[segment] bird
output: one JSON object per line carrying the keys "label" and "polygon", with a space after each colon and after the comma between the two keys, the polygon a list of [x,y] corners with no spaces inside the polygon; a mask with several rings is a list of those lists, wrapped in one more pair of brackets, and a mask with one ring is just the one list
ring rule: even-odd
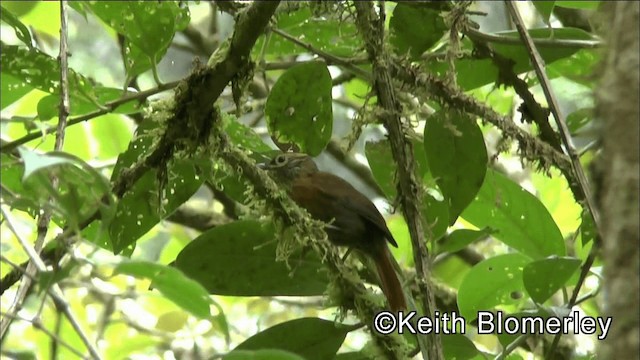
{"label": "bird", "polygon": [[383,217],[372,202],[348,182],[340,177],[331,173],[320,171],[312,158],[305,153],[280,153],[272,158],[268,163],[259,164],[261,168],[268,171],[271,177],[279,184],[284,187],[292,200],[307,211],[313,218],[327,223],[325,230],[331,243],[359,250],[374,261],[380,281],[381,288],[389,304],[390,309],[396,312],[406,309],[406,302],[403,290],[393,265],[392,256],[387,243],[395,247],[398,246]]}

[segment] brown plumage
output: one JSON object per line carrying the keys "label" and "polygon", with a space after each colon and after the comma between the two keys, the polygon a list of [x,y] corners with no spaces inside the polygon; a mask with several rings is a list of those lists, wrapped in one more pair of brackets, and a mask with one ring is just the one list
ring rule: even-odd
{"label": "brown plumage", "polygon": [[387,245],[387,241],[397,248],[397,244],[390,232],[383,217],[372,202],[345,180],[333,174],[319,171],[316,165],[308,155],[296,153],[284,153],[277,156],[264,166],[272,175],[276,181],[286,187],[291,198],[300,206],[304,208],[316,219],[329,223],[325,229],[330,241],[337,245],[356,248],[374,259],[381,282],[381,287],[393,312],[406,309],[405,297],[391,260],[391,254]]}

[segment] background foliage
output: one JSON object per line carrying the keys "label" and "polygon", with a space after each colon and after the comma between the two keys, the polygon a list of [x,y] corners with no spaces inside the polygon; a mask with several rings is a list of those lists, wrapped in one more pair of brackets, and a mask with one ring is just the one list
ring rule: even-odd
{"label": "background foliage", "polygon": [[[2,321],[12,323],[2,338],[2,355],[14,358],[75,358],[88,353],[85,335],[104,358],[145,358],[366,359],[385,353],[356,315],[338,316],[335,275],[313,251],[292,250],[283,255],[283,245],[299,232],[284,229],[241,167],[229,161],[228,148],[239,149],[259,162],[271,149],[294,147],[317,157],[320,166],[348,179],[386,211],[388,224],[400,247],[392,250],[405,272],[415,274],[409,230],[398,205],[397,166],[381,123],[376,94],[371,91],[372,67],[352,2],[282,2],[264,33],[239,21],[254,4],[226,2],[110,2],[76,1],[68,2],[69,82],[70,110],[62,148],[54,148],[62,88],[58,55],[61,24],[57,2],[2,2],[1,68],[2,146]],[[511,314],[534,313],[546,316],[567,314],[576,285],[580,288],[578,312],[592,316],[600,315],[600,266],[587,260],[597,232],[569,168],[526,49],[513,28],[501,2],[427,2],[418,4],[387,2],[384,47],[402,107],[404,137],[412,144],[431,265],[432,288],[439,311],[461,313],[467,320],[467,336],[442,336],[446,359],[482,359],[501,353],[511,359],[540,356],[551,347],[552,338],[475,335],[472,329],[476,310],[498,309]],[[590,23],[578,20],[596,9],[598,1],[549,1],[519,4],[543,58],[584,167],[588,166],[594,155],[593,71],[601,56],[600,43]],[[243,31],[259,33],[247,64],[226,62],[234,77],[221,86],[215,112],[192,105],[176,118],[182,99],[193,99],[213,89],[200,89],[204,64],[214,67],[227,55],[233,34]],[[48,267],[36,272],[23,300],[18,285],[29,256],[26,250],[40,236],[46,241],[42,257]],[[595,336],[564,336],[553,353],[557,357],[593,357]],[[397,339],[405,356],[417,354],[415,340],[408,336]],[[197,113],[208,115],[203,123],[175,122]],[[79,329],[61,311],[66,305],[75,315]],[[52,301],[54,287],[61,289],[63,302]],[[217,133],[224,133],[231,143],[222,145]],[[45,214],[52,220],[40,226]],[[214,116],[221,125],[209,125]]]}

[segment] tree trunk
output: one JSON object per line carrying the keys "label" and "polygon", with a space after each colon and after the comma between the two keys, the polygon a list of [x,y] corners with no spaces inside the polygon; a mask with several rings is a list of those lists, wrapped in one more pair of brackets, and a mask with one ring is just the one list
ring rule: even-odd
{"label": "tree trunk", "polygon": [[614,318],[608,336],[599,349],[600,359],[637,359],[640,352],[639,310],[640,306],[639,267],[640,242],[639,215],[639,131],[640,53],[638,29],[640,25],[640,3],[635,1],[614,2],[604,2],[602,7],[605,23],[607,48],[603,57],[600,86],[597,91],[597,113],[602,122],[603,138],[600,166],[600,187],[597,191],[602,221],[605,304],[604,315]]}

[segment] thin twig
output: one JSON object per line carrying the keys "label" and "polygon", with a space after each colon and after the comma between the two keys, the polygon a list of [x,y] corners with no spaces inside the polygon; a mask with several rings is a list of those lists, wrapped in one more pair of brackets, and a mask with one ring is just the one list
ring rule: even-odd
{"label": "thin twig", "polygon": [[[54,284],[48,291],[49,296],[51,297],[57,310],[64,313],[75,332],[76,332],[94,359],[101,359],[100,355],[95,347],[91,342],[81,327],[69,304],[66,300],[62,291],[58,285]],[[38,272],[42,272],[46,271],[46,266],[33,247],[21,235],[14,226],[13,216],[1,206],[0,210],[5,219],[6,224],[9,229],[14,235],[28,256],[31,264],[33,264]],[[12,309],[7,313],[15,315],[16,309]]]}
{"label": "thin twig", "polygon": [[[103,108],[87,114],[72,118],[67,123],[67,127],[110,113],[118,107],[129,102],[137,100],[143,100],[160,92],[172,89],[178,85],[179,81],[166,83],[156,87],[143,91],[135,93],[129,93],[119,99],[104,104]],[[0,152],[6,153],[13,150],[19,146],[42,136],[57,132],[57,128],[50,127],[40,131],[28,134],[20,138],[2,145],[0,148]]]}
{"label": "thin twig", "polygon": [[[538,47],[553,48],[561,48],[565,49],[570,48],[587,49],[598,48],[602,46],[602,42],[595,40],[583,40],[561,39],[538,39],[533,39],[533,43]],[[498,43],[516,45],[521,45],[522,43],[520,39],[515,37],[485,33],[470,27],[464,30],[465,35],[469,36],[470,38],[480,40],[484,42]]]}
{"label": "thin twig", "polygon": [[304,42],[280,29],[274,28],[271,31],[301,47],[321,57],[330,64],[339,65],[343,67],[347,70],[362,78],[369,80],[371,79],[371,74],[367,71],[356,66],[353,59],[345,59],[316,48],[309,44]]}
{"label": "thin twig", "polygon": [[70,351],[80,358],[85,359],[87,358],[78,350],[73,347],[68,343],[50,331],[39,322],[27,319],[13,314],[1,312],[0,314],[4,317],[9,317],[13,320],[23,321],[31,324],[37,329],[41,331],[51,338],[54,342],[59,344],[65,347]]}

